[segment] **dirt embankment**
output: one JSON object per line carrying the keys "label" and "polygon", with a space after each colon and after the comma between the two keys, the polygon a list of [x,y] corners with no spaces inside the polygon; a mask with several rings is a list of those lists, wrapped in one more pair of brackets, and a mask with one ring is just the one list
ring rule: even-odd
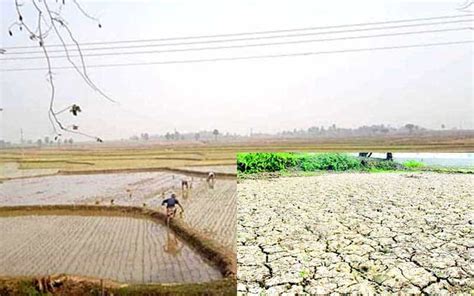
{"label": "dirt embankment", "polygon": [[[9,177],[0,178],[0,181],[6,181],[20,179],[29,179],[33,178],[53,176],[58,175],[80,175],[103,174],[130,173],[149,172],[164,172],[184,174],[190,176],[205,178],[208,176],[208,172],[182,168],[131,168],[127,169],[117,169],[95,170],[75,170],[71,171],[65,170],[60,170],[56,172],[38,175],[23,176]],[[220,172],[216,174],[216,178],[223,179],[235,179],[238,175],[235,173],[224,172]]]}

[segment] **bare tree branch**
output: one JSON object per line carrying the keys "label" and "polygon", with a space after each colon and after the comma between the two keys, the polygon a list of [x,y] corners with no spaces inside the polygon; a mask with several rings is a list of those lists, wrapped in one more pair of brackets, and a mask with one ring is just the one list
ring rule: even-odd
{"label": "bare tree branch", "polygon": [[472,0],[467,0],[466,2],[456,9],[463,12],[472,12],[472,10],[467,9],[470,8],[474,3],[474,1]]}
{"label": "bare tree branch", "polygon": [[[111,102],[116,102],[105,94],[88,76],[84,58],[81,51],[79,43],[72,33],[65,20],[62,18],[61,13],[65,1],[59,4],[57,10],[52,10],[47,3],[48,0],[36,0],[43,3],[44,9],[34,0],[31,1],[38,14],[36,28],[32,28],[24,20],[21,7],[24,5],[15,0],[15,6],[18,17],[18,21],[16,21],[9,26],[9,35],[13,36],[12,29],[16,27],[22,32],[24,27],[31,40],[37,42],[41,48],[47,64],[47,80],[50,86],[50,100],[48,116],[54,132],[56,134],[55,139],[58,139],[62,134],[58,131],[63,131],[83,136],[94,139],[99,142],[103,142],[101,138],[79,131],[77,125],[73,125],[65,126],[57,116],[68,110],[75,116],[81,111],[80,107],[74,104],[58,111],[55,110],[55,100],[56,90],[52,68],[51,60],[47,49],[45,45],[45,40],[49,35],[52,30],[61,42],[69,62],[90,88]],[[64,39],[56,23],[61,25],[67,32],[69,37],[74,43],[80,56],[80,62],[81,68],[78,67],[71,58]],[[99,20],[91,16],[74,0],[73,1],[81,13],[90,19],[99,23],[99,27],[101,27]],[[44,31],[42,24],[47,28]]]}

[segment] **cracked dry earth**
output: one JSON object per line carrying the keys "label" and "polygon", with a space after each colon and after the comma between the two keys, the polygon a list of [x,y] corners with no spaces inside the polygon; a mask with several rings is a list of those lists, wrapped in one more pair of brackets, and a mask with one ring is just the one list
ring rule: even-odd
{"label": "cracked dry earth", "polygon": [[281,178],[264,180],[242,180],[238,186],[238,236],[237,241],[239,294],[327,294],[331,293],[392,294],[451,294],[472,295],[474,291],[474,175],[425,173],[384,173],[376,174],[350,173],[328,174],[318,176]]}

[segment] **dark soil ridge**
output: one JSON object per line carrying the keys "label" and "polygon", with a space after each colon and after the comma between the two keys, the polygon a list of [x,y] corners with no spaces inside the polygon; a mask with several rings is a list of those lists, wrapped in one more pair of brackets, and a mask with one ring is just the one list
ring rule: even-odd
{"label": "dark soil ridge", "polygon": [[[41,293],[39,281],[49,278],[52,282],[56,279],[61,279],[61,288],[45,290],[56,295],[110,295],[114,294],[125,295],[234,295],[236,291],[236,279],[237,265],[236,254],[230,250],[220,245],[205,235],[191,228],[179,220],[172,220],[169,226],[175,233],[203,257],[212,263],[223,274],[223,279],[204,283],[180,284],[128,284],[110,280],[63,274],[46,276],[40,279],[36,277],[0,277],[0,295],[15,295],[32,294],[24,290],[32,289]],[[167,217],[164,213],[145,208],[121,206],[73,205],[34,205],[30,206],[12,206],[0,207],[0,216],[43,215],[80,215],[119,216],[131,216],[150,219],[158,223],[165,223]]]}
{"label": "dark soil ridge", "polygon": [[[166,167],[162,167],[160,168],[140,168],[118,169],[94,170],[79,170],[69,171],[59,170],[58,172],[54,173],[40,175],[0,178],[0,181],[7,181],[21,179],[27,179],[44,177],[64,175],[79,175],[102,174],[125,173],[152,172],[165,172],[185,174],[185,175],[206,178],[209,174],[206,172],[201,172],[193,170],[181,169]],[[232,173],[220,172],[216,174],[216,178],[227,179],[234,179],[237,177],[237,173]]]}

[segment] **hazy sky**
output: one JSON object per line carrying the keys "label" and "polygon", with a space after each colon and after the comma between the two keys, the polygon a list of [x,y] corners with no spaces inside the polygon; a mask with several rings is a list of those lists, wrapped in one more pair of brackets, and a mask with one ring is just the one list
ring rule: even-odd
{"label": "hazy sky", "polygon": [[[222,131],[247,133],[251,127],[256,132],[276,132],[281,130],[333,124],[344,127],[383,123],[398,126],[409,122],[432,128],[439,128],[441,124],[452,127],[474,128],[473,63],[473,43],[440,47],[405,49],[270,59],[189,64],[156,65],[116,68],[89,69],[90,78],[120,104],[110,103],[89,89],[77,73],[71,70],[54,70],[57,90],[56,108],[60,109],[77,102],[83,110],[79,118],[63,115],[64,122],[78,124],[82,130],[109,139],[125,138],[142,132],[163,133],[176,129],[183,132],[217,128]],[[461,14],[456,10],[464,1],[275,1],[216,1],[79,1],[90,14],[101,18],[102,29],[79,13],[71,1],[66,1],[64,14],[79,42],[127,40],[285,29]],[[0,72],[1,104],[1,139],[17,141],[22,127],[26,138],[36,139],[53,133],[47,115],[50,91],[45,71]],[[110,63],[177,60],[204,58],[320,51],[467,40],[473,40],[473,30],[455,32],[265,47],[125,56],[85,57],[88,65]],[[16,18],[13,0],[1,0],[0,47],[35,45],[25,34],[16,30],[13,37],[8,36],[8,27]],[[45,60],[1,61],[1,69],[45,66]],[[473,26],[472,22],[439,26],[392,30],[399,32]],[[374,34],[381,32],[358,32],[360,33],[302,37],[295,40]],[[30,1],[24,1],[25,20],[35,20]],[[53,59],[53,65],[66,65],[66,59]],[[47,42],[55,44],[57,40],[51,35]]]}

